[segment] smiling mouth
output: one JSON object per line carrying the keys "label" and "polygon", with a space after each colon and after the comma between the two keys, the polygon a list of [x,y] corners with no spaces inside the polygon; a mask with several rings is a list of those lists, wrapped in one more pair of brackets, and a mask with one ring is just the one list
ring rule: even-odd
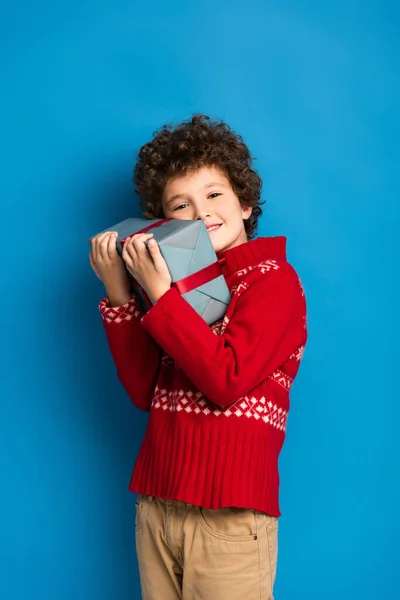
{"label": "smiling mouth", "polygon": [[217,231],[222,225],[223,224],[214,224],[216,225],[211,225],[207,226],[207,230],[209,234],[210,233]]}

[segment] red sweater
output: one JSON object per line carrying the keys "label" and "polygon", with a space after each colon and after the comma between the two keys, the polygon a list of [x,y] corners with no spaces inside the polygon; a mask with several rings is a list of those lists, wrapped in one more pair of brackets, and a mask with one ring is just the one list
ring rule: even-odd
{"label": "red sweater", "polygon": [[150,413],[147,429],[130,482],[130,491],[189,503],[207,508],[215,508],[231,506],[255,509],[276,516],[280,515],[278,496],[279,486],[278,457],[284,441],[289,407],[289,391],[297,372],[307,338],[305,297],[299,278],[286,259],[286,238],[259,238],[222,253],[226,260],[224,274],[233,297],[225,318],[210,327],[174,289],[169,290],[143,318],[136,296],[125,306],[110,308],[107,298],[101,301],[100,308],[110,348],[120,380],[135,406]]}

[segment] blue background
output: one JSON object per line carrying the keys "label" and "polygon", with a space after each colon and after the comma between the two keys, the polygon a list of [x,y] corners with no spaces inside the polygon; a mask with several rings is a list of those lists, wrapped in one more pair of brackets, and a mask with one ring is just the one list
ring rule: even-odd
{"label": "blue background", "polygon": [[127,491],[131,470],[145,427],[146,417],[135,410],[117,380],[96,306],[104,291],[87,264],[87,237],[137,211],[131,176],[137,150],[164,122],[179,121],[198,111],[226,119],[248,142],[264,181],[263,197],[267,202],[260,233],[288,235],[288,256],[301,275],[308,296],[310,341],[293,391],[287,441],[281,457],[282,511],[276,600],[367,599],[400,597],[395,565],[399,550],[398,393],[398,281],[399,183],[399,82],[397,72],[399,12],[395,2],[342,0],[326,3],[307,1],[165,2],[24,0],[3,7],[0,28],[1,82],[2,339],[0,426],[0,597],[5,600],[132,600],[140,597],[134,545],[134,496]]}

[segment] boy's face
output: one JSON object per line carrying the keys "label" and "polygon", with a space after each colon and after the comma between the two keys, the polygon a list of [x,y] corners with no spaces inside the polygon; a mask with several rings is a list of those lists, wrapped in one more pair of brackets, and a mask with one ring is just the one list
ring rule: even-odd
{"label": "boy's face", "polygon": [[243,221],[251,217],[252,207],[242,207],[227,178],[216,167],[203,167],[196,171],[167,181],[163,194],[162,202],[165,218],[171,218],[185,220],[203,220],[209,233],[214,249],[218,254],[248,241]]}

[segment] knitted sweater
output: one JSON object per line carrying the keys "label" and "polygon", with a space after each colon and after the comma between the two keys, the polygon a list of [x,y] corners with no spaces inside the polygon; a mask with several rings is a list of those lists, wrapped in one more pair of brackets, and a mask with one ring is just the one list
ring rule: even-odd
{"label": "knitted sweater", "polygon": [[179,500],[207,508],[217,508],[231,506],[254,509],[276,516],[280,516],[278,458],[284,441],[289,407],[289,392],[299,367],[307,337],[306,322],[306,306],[303,289],[296,273],[286,260],[286,237],[269,237],[248,242],[218,255],[225,258],[224,274],[233,297],[225,318],[210,327],[181,296],[176,289],[170,289],[143,318],[136,296],[123,306],[111,308],[107,298],[101,300],[100,309],[108,341],[120,381],[136,407],[150,412],[147,429],[130,481],[130,491],[175,500]]}

